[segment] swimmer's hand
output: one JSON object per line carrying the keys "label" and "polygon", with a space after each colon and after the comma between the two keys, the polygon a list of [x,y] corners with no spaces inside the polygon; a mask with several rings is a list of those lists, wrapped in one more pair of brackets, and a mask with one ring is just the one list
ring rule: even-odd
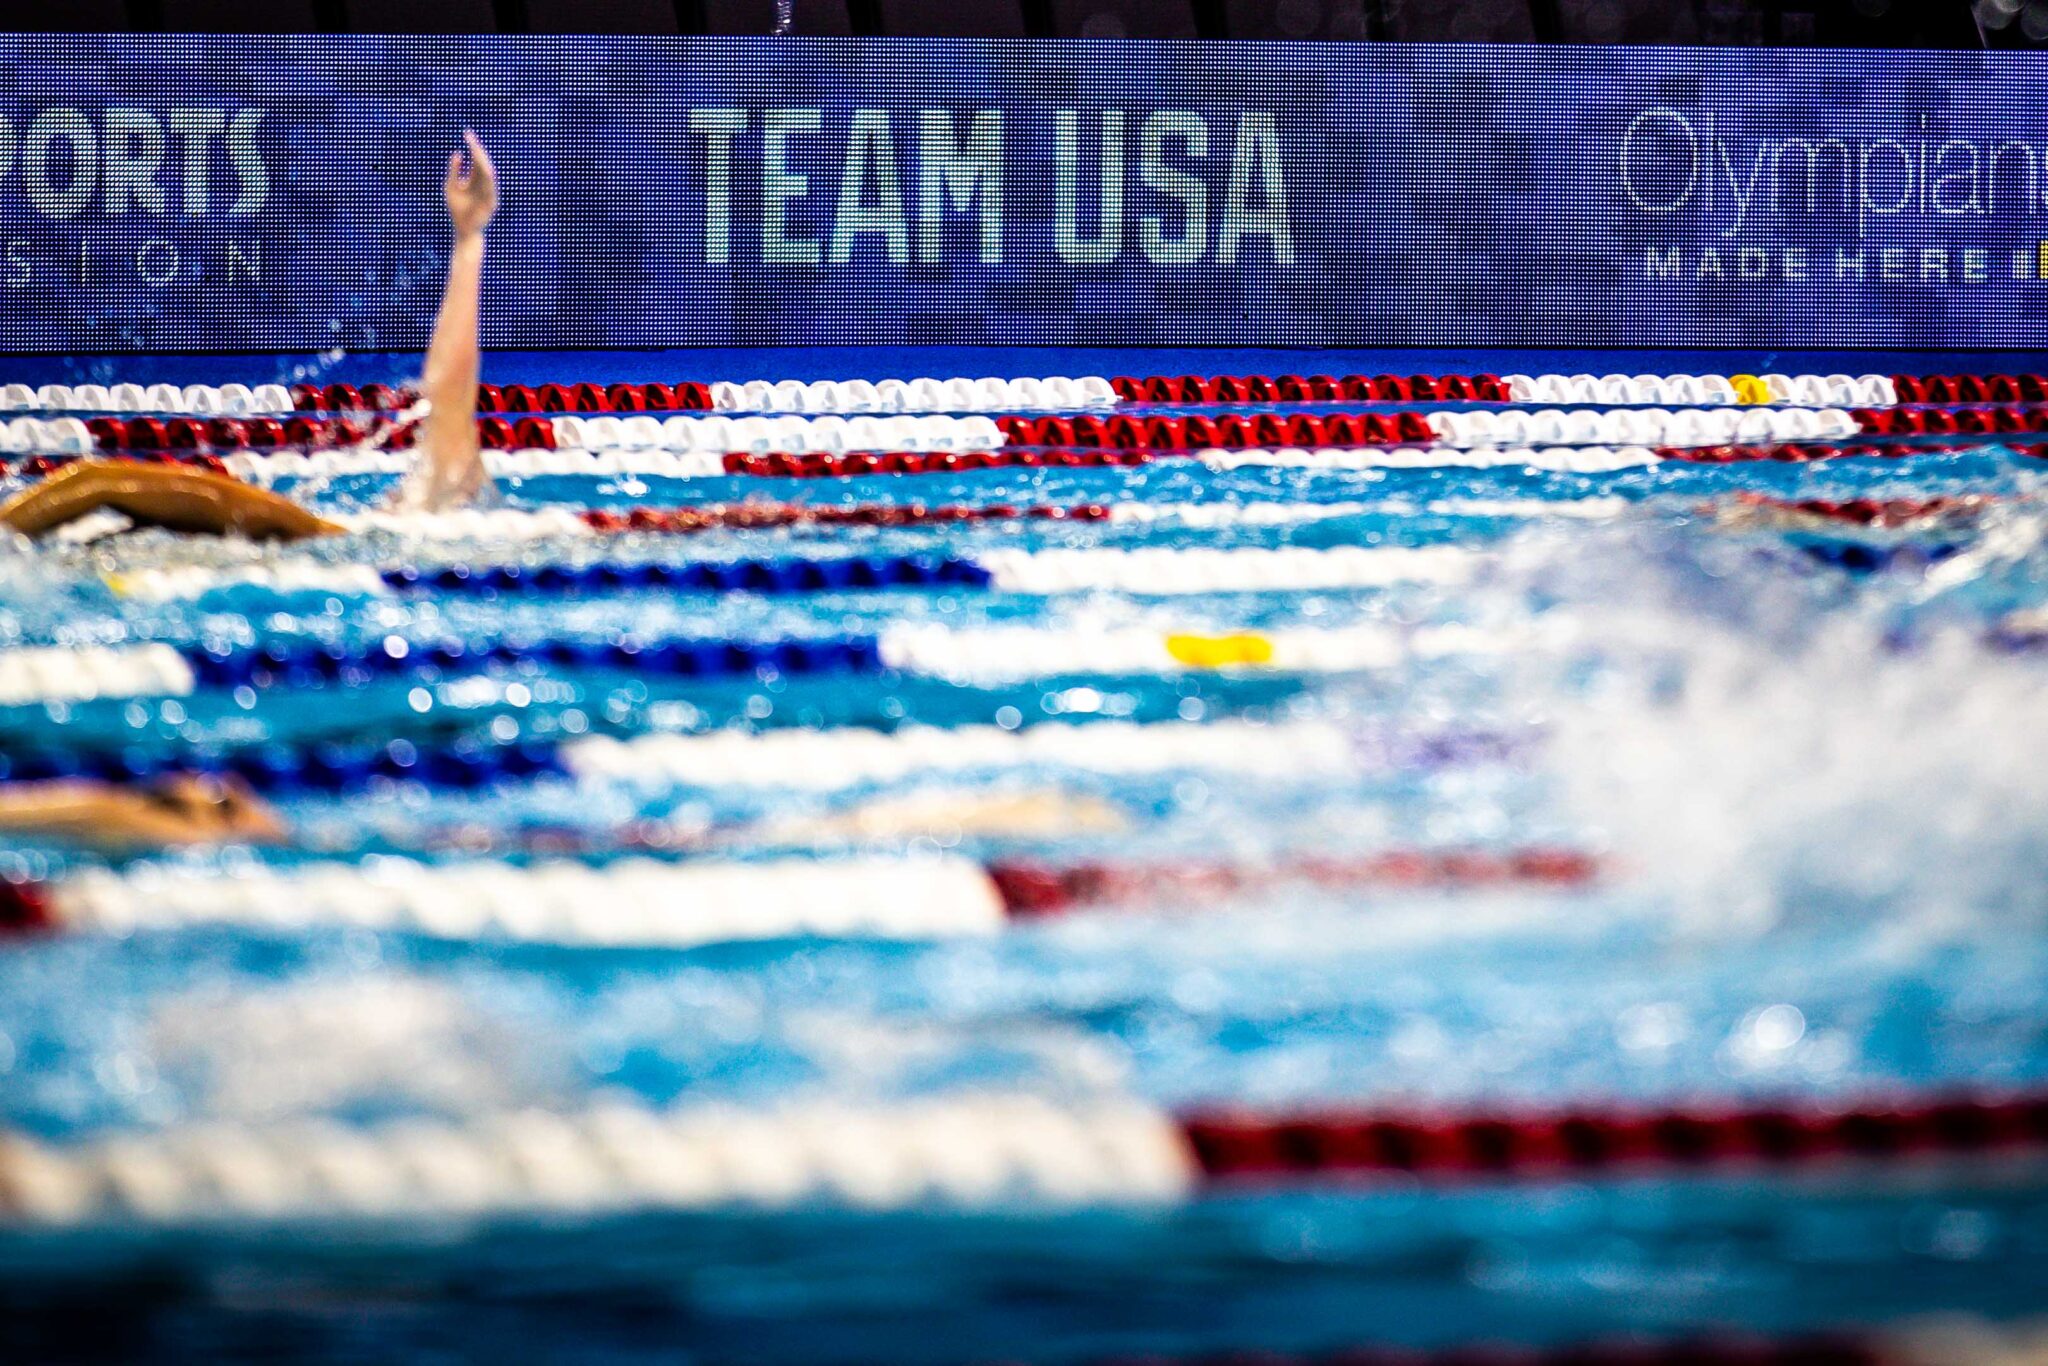
{"label": "swimmer's hand", "polygon": [[463,136],[468,149],[467,160],[461,151],[451,153],[444,185],[444,196],[457,238],[479,237],[490,222],[498,206],[497,180],[492,160],[475,133],[465,128]]}
{"label": "swimmer's hand", "polygon": [[119,511],[139,525],[164,527],[172,531],[244,536],[254,539],[294,540],[337,533],[342,529],[278,494],[223,475],[189,467],[106,460],[79,461],[0,505],[0,524],[34,537],[106,507]]}
{"label": "swimmer's hand", "polygon": [[54,836],[105,848],[125,849],[200,844],[279,842],[287,833],[274,811],[238,778],[207,775],[178,775],[135,788],[90,781],[53,781],[0,785],[0,831]]}

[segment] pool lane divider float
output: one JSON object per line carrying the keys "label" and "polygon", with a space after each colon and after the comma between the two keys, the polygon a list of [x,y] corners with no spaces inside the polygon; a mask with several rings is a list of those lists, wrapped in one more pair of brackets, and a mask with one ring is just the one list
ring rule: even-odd
{"label": "pool lane divider float", "polygon": [[[1580,498],[1452,498],[1331,502],[1091,503],[1068,505],[946,505],[865,503],[849,506],[748,503],[590,510],[575,514],[589,530],[601,534],[690,534],[712,530],[766,530],[799,527],[899,528],[971,524],[1037,524],[1048,522],[1171,525],[1198,528],[1281,526],[1359,516],[1603,520],[1626,513],[1630,503],[1622,497],[1593,496]],[[382,514],[382,520],[344,519],[352,530],[386,529],[412,535],[409,514]],[[534,539],[540,536],[510,524],[504,539]],[[496,534],[491,523],[479,523],[476,539]],[[437,526],[429,535],[457,535],[452,524],[444,532]],[[505,516],[501,513],[448,515]]]}
{"label": "pool lane divider float", "polygon": [[[2048,377],[2032,374],[1901,376],[1829,374],[1579,375],[1317,375],[964,377],[867,380],[566,384],[479,386],[479,412],[518,415],[711,411],[753,413],[958,412],[1097,408],[1128,404],[1189,406],[1412,401],[1684,405],[1785,404],[1815,407],[1904,403],[2048,402]],[[410,387],[339,382],[322,385],[86,384],[0,385],[0,412],[280,415],[291,413],[381,414],[402,411],[418,397]]]}
{"label": "pool lane divider float", "polygon": [[[1958,409],[1613,408],[1208,415],[928,416],[639,417],[478,419],[479,443],[488,450],[662,451],[717,456],[864,455],[879,461],[910,453],[977,455],[1018,448],[1057,452],[1098,450],[1150,454],[1274,448],[1345,448],[1429,444],[1468,447],[1603,445],[1691,446],[1842,439],[1859,435],[2012,434],[2048,430],[2048,409],[2008,405]],[[15,453],[212,453],[247,450],[347,451],[361,446],[366,430],[347,419],[225,420],[95,417],[83,424],[89,443],[81,442],[76,419],[18,418],[0,428],[0,450]],[[747,472],[720,460],[718,473]],[[402,455],[405,441],[386,443]],[[879,464],[871,473],[897,472]]]}
{"label": "pool lane divider float", "polygon": [[[1114,449],[1009,449],[966,451],[723,453],[652,450],[485,450],[486,470],[501,480],[546,477],[695,479],[734,476],[769,478],[850,478],[874,475],[953,475],[983,469],[1108,469],[1190,458],[1212,469],[1284,467],[1336,470],[1468,468],[1519,468],[1574,473],[1603,473],[1654,466],[1667,461],[1718,463],[1947,456],[1972,449],[1950,442],[1769,441],[1688,446],[1434,446],[1298,448],[1156,452]],[[240,451],[225,457],[176,453],[118,457],[191,465],[264,485],[302,479],[405,474],[415,458],[405,451],[356,449],[327,451]],[[0,465],[0,474],[39,479],[87,455],[40,455]],[[2000,443],[2019,456],[2048,459],[2048,443]]]}
{"label": "pool lane divider float", "polygon": [[287,642],[213,649],[149,643],[120,646],[30,647],[0,651],[0,706],[188,695],[203,687],[353,687],[384,679],[428,681],[506,669],[606,669],[676,679],[905,673],[980,680],[1099,674],[1174,674],[1195,671],[1345,672],[1382,669],[1448,656],[1497,654],[1543,642],[1543,631],[1504,632],[1454,625],[1408,629],[1368,624],[1338,628],[1289,628],[1263,632],[1177,633],[1144,628],[1051,630],[1034,627],[954,628],[903,624],[869,635],[750,641],[728,639],[415,645],[398,638],[363,645]]}
{"label": "pool lane divider float", "polygon": [[0,882],[0,937],[172,930],[211,924],[281,932],[353,927],[457,941],[529,942],[581,947],[686,949],[715,944],[804,938],[930,941],[997,934],[1009,924],[1099,910],[1155,909],[1179,913],[1294,892],[1401,893],[1456,891],[1583,891],[1602,873],[1597,857],[1567,848],[1509,850],[1404,850],[1359,857],[1288,856],[1251,863],[978,862],[958,855],[827,855],[748,860],[657,858],[638,852],[598,862],[548,857],[517,866],[497,858],[427,863],[399,856],[212,869],[138,863],[115,869],[80,869],[48,882]]}
{"label": "pool lane divider float", "polygon": [[2048,1357],[2048,1331],[2038,1323],[2009,1324],[1953,1315],[1889,1325],[1879,1332],[1766,1335],[1728,1330],[1673,1337],[1632,1335],[1573,1341],[1529,1343],[1492,1338],[1478,1342],[1420,1348],[1404,1344],[1370,1343],[1329,1348],[1128,1354],[1084,1359],[1078,1366],[2036,1366]]}
{"label": "pool lane divider float", "polygon": [[2048,1148],[2048,1095],[2027,1091],[1932,1099],[1909,1095],[1826,1109],[1796,1102],[1778,1108],[1611,1106],[1545,1112],[1533,1109],[1180,1115],[1130,1097],[1054,1101],[1022,1093],[978,1092],[873,1103],[814,1101],[753,1108],[695,1103],[666,1109],[618,1101],[564,1114],[537,1110],[352,1125],[322,1118],[264,1124],[199,1123],[56,1142],[0,1132],[0,1227],[174,1226],[338,1218],[411,1224],[427,1218],[825,1207],[871,1210],[1162,1205],[1252,1190],[1348,1185],[1364,1196],[1377,1190],[1602,1180],[1854,1175],[2039,1177]]}
{"label": "pool lane divider float", "polygon": [[891,555],[701,561],[682,564],[639,562],[456,564],[434,568],[283,562],[219,568],[194,566],[126,571],[106,576],[106,583],[120,595],[145,601],[187,598],[230,588],[258,589],[281,594],[322,592],[357,596],[431,592],[493,597],[644,591],[690,594],[807,594],[905,589],[965,589],[1033,595],[1109,592],[1146,596],[1390,587],[1401,584],[1465,583],[1485,560],[1483,553],[1452,546],[1239,549],[1190,548],[993,550],[965,556]]}
{"label": "pool lane divider float", "polygon": [[742,788],[824,792],[918,778],[1043,767],[1119,778],[1196,771],[1285,780],[1344,775],[1367,769],[1430,767],[1510,758],[1516,747],[1507,736],[1483,731],[1388,737],[1319,721],[1254,722],[1228,719],[1204,722],[1043,721],[1013,730],[995,726],[743,730],[734,728],[698,733],[579,737],[557,742],[421,744],[407,739],[370,743],[271,744],[230,749],[183,749],[175,754],[18,748],[0,754],[0,782],[82,778],[127,783],[186,771],[232,774],[273,795],[350,791],[381,779],[467,789],[546,776],[653,791]]}
{"label": "pool lane divider float", "polygon": [[1404,1344],[1370,1343],[1322,1349],[1210,1351],[1188,1354],[1147,1352],[1085,1359],[1079,1366],[2037,1366],[2048,1359],[2048,1330],[2038,1322],[2009,1324],[1960,1315],[1890,1324],[1881,1331],[1766,1336],[1729,1330],[1677,1337],[1616,1336],[1583,1341],[1525,1343],[1494,1338],[1474,1343],[1420,1348]]}

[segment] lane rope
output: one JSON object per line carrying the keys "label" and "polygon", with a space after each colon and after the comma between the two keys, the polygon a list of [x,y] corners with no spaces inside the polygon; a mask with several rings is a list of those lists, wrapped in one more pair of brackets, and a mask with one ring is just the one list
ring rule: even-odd
{"label": "lane rope", "polygon": [[753,641],[713,638],[599,642],[576,641],[415,644],[396,637],[365,645],[273,641],[260,646],[185,650],[159,643],[89,648],[31,647],[0,651],[0,705],[188,695],[202,687],[358,687],[380,679],[431,681],[504,669],[615,669],[647,677],[700,678],[882,672],[887,669],[974,682],[1091,674],[1169,675],[1195,671],[1353,672],[1386,669],[1453,656],[1486,656],[1542,644],[1553,637],[1548,627],[1506,631],[1459,625],[1404,628],[1373,624],[1333,628],[1287,628],[1268,632],[1014,627],[953,628],[942,625],[902,624],[873,636],[811,637]]}
{"label": "lane rope", "polygon": [[2048,1095],[2026,1092],[1932,1100],[1909,1096],[1843,1108],[1653,1108],[1421,1116],[1368,1110],[1346,1115],[1182,1114],[1123,1097],[1057,1102],[1022,1094],[980,1093],[867,1104],[813,1102],[752,1109],[705,1105],[660,1109],[620,1101],[566,1114],[532,1110],[451,1120],[414,1119],[357,1126],[316,1118],[268,1125],[197,1124],[63,1142],[0,1135],[0,1223],[17,1226],[177,1225],[337,1216],[408,1221],[419,1217],[819,1205],[871,1208],[1164,1205],[1253,1183],[1357,1180],[1430,1184],[1802,1169],[2030,1164],[2048,1149]]}
{"label": "lane rope", "polygon": [[972,556],[892,555],[702,561],[682,564],[627,562],[459,564],[380,569],[375,566],[286,561],[225,567],[195,566],[147,568],[110,574],[104,580],[119,595],[144,602],[188,599],[233,589],[357,596],[434,592],[500,597],[622,592],[801,594],[959,588],[1034,595],[1105,592],[1142,596],[1380,587],[1406,583],[1452,584],[1466,581],[1486,556],[1458,546],[1379,547],[1201,549],[1197,548],[990,550]]}

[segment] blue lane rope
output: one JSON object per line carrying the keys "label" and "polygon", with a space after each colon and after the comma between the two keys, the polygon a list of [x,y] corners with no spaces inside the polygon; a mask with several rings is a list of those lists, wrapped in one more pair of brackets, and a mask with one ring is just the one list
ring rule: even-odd
{"label": "blue lane rope", "polygon": [[198,684],[227,687],[358,685],[382,678],[435,678],[445,674],[530,663],[556,667],[627,669],[644,676],[719,677],[761,674],[874,673],[882,670],[879,641],[870,635],[760,641],[696,639],[649,642],[586,642],[508,643],[471,647],[453,642],[414,647],[395,654],[381,643],[355,647],[299,642],[276,642],[257,647],[185,651]]}
{"label": "blue lane rope", "polygon": [[192,773],[237,776],[258,790],[275,795],[351,792],[380,779],[415,781],[441,788],[477,789],[499,782],[565,774],[556,743],[528,740],[505,745],[467,738],[441,747],[401,739],[378,745],[323,743],[304,750],[277,744],[233,750],[211,749],[156,755],[137,749],[95,752],[43,750],[0,754],[0,781],[94,780],[122,784]]}
{"label": "blue lane rope", "polygon": [[384,582],[398,591],[463,592],[487,596],[548,594],[645,589],[696,592],[807,593],[821,591],[959,586],[988,589],[994,578],[988,569],[970,560],[947,557],[910,555],[704,562],[683,565],[635,564],[452,566],[440,569],[401,568],[384,572]]}

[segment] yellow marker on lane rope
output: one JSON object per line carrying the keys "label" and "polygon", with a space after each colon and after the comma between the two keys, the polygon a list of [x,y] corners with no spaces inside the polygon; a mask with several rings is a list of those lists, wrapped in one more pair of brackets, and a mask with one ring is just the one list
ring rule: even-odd
{"label": "yellow marker on lane rope", "polygon": [[1746,404],[1769,404],[1774,401],[1768,387],[1759,376],[1739,374],[1730,377],[1730,381],[1739,402]]}
{"label": "yellow marker on lane rope", "polygon": [[1266,665],[1274,662],[1274,645],[1267,637],[1253,633],[1236,633],[1222,636],[1207,636],[1188,634],[1171,634],[1165,640],[1166,651],[1175,661],[1196,668],[1221,668],[1246,665]]}

